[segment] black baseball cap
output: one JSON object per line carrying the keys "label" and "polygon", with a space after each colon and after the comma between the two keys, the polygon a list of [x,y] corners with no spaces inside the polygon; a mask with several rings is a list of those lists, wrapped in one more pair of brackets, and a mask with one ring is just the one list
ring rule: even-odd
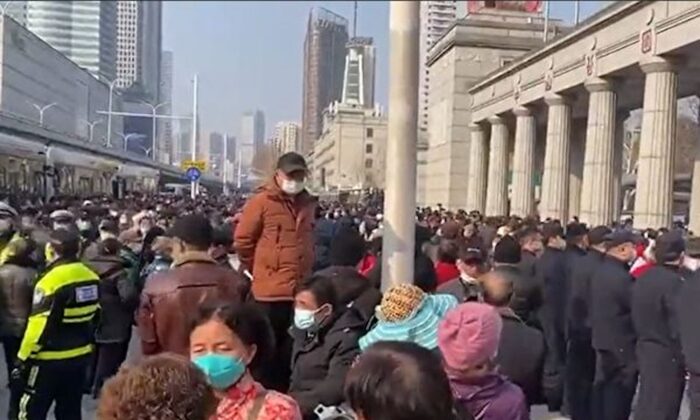
{"label": "black baseball cap", "polygon": [[621,229],[613,232],[606,236],[605,241],[607,244],[608,249],[616,247],[625,243],[637,244],[640,238],[638,235],[631,231],[625,229]]}
{"label": "black baseball cap", "polygon": [[571,238],[579,237],[584,236],[589,232],[585,224],[573,222],[568,224],[567,223],[566,232],[566,238],[570,239]]}
{"label": "black baseball cap", "polygon": [[604,225],[600,225],[595,227],[588,232],[588,239],[590,245],[598,245],[604,243],[612,232],[610,228]]}
{"label": "black baseball cap", "polygon": [[659,236],[656,241],[655,248],[655,256],[660,263],[676,260],[686,251],[686,243],[681,231],[677,230],[672,230]]}
{"label": "black baseball cap", "polygon": [[280,157],[277,162],[276,169],[280,170],[286,174],[290,174],[298,171],[308,172],[308,167],[304,158],[304,157],[297,153],[293,152],[288,152],[281,156]]}

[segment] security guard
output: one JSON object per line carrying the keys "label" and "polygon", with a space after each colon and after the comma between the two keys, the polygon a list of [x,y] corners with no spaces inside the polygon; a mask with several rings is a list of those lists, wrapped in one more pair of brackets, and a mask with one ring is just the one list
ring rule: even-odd
{"label": "security guard", "polygon": [[17,228],[16,221],[18,214],[14,208],[3,202],[0,202],[0,265],[5,263],[11,256],[9,251],[13,248],[8,246],[10,242],[11,242],[21,239],[21,236]]}
{"label": "security guard", "polygon": [[80,420],[84,377],[93,348],[93,320],[98,309],[99,295],[98,289],[99,277],[78,259],[81,238],[75,229],[55,229],[51,234],[48,246],[55,259],[49,261],[46,269],[35,286],[32,309],[18,355],[18,366],[12,371],[12,380],[24,385],[24,391],[20,400],[19,420],[44,420],[52,403],[56,403],[55,414],[57,420]]}

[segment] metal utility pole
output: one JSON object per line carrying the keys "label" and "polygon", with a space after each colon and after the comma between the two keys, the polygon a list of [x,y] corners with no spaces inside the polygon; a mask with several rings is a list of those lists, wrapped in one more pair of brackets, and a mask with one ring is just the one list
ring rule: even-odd
{"label": "metal utility pole", "polygon": [[111,146],[112,124],[113,102],[113,94],[114,88],[119,79],[114,79],[109,85],[108,111],[107,122],[107,147],[110,148]]}
{"label": "metal utility pole", "polygon": [[550,14],[549,5],[549,1],[545,0],[544,5],[545,10],[544,15],[545,13],[544,20],[543,41],[545,44],[548,40],[549,24],[549,12]]}
{"label": "metal utility pole", "polygon": [[228,135],[226,134],[224,135],[223,154],[223,170],[222,174],[223,182],[223,191],[225,196],[229,196],[229,192],[227,176],[228,156]]}
{"label": "metal utility pole", "polygon": [[575,14],[574,19],[576,27],[580,22],[580,2],[579,0],[575,0],[574,4],[575,10]]}
{"label": "metal utility pole", "polygon": [[353,22],[353,38],[357,37],[356,36],[357,21],[357,17],[358,1],[354,1],[354,5]]}
{"label": "metal utility pole", "polygon": [[241,189],[242,181],[241,179],[242,175],[242,154],[240,148],[239,148],[237,156],[237,189],[239,190]]}
{"label": "metal utility pole", "polygon": [[420,2],[395,0],[390,2],[390,40],[389,107],[386,170],[384,228],[382,262],[382,290],[401,283],[413,282],[414,270],[416,184],[416,156],[418,101]]}
{"label": "metal utility pole", "polygon": [[157,127],[157,119],[158,117],[157,112],[158,108],[169,104],[169,102],[160,103],[155,106],[147,102],[142,101],[142,103],[150,107],[152,112],[152,143],[151,147],[153,151],[152,159],[155,161],[158,148],[157,145],[157,133],[156,135]]}
{"label": "metal utility pole", "polygon": [[56,106],[58,104],[54,102],[44,106],[43,107],[37,104],[33,103],[32,104],[39,113],[39,122],[41,127],[43,127],[44,123],[44,112],[52,107]]}
{"label": "metal utility pole", "polygon": [[88,137],[90,143],[93,143],[94,127],[104,121],[100,120],[99,120],[91,122],[86,120],[83,121],[87,124],[89,130]]}
{"label": "metal utility pole", "polygon": [[[195,74],[193,84],[193,109],[192,124],[191,159],[193,161],[195,161],[197,157],[197,140],[198,117],[197,112],[198,114],[198,76],[199,75]],[[197,190],[197,181],[191,181],[191,197],[193,200],[196,198]]]}

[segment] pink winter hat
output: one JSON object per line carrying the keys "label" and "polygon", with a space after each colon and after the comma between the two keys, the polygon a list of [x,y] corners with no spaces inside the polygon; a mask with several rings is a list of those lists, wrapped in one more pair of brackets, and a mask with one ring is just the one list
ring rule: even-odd
{"label": "pink winter hat", "polygon": [[502,326],[502,321],[497,311],[489,305],[473,302],[468,302],[459,305],[447,313],[439,325],[438,332],[438,345],[443,357],[446,368],[459,371],[482,364],[495,357],[498,350]]}

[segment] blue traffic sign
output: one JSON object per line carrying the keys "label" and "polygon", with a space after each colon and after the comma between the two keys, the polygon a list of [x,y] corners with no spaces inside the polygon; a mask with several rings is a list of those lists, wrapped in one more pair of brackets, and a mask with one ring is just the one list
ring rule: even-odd
{"label": "blue traffic sign", "polygon": [[186,170],[186,176],[189,181],[194,182],[198,180],[201,176],[201,172],[198,168],[194,167],[191,167]]}

